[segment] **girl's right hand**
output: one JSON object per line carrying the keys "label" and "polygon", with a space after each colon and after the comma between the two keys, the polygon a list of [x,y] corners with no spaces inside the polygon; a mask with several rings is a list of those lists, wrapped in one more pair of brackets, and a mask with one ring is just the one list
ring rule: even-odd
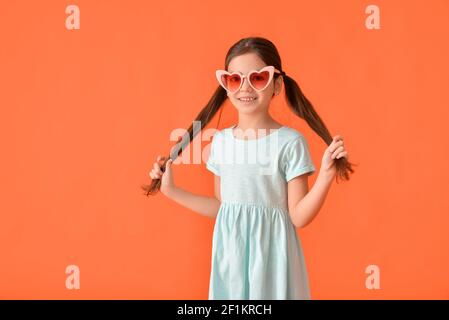
{"label": "girl's right hand", "polygon": [[165,167],[165,172],[162,172],[161,167],[161,163],[159,163],[163,161],[167,158],[159,155],[156,162],[154,163],[153,168],[150,172],[149,174],[152,179],[162,179],[160,189],[162,193],[171,188],[175,187],[173,175],[171,168],[171,167],[173,160],[171,159],[168,160]]}

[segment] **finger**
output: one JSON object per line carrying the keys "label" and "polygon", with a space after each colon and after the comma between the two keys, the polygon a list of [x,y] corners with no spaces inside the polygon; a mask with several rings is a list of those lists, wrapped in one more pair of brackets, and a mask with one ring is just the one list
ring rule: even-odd
{"label": "finger", "polygon": [[163,173],[160,168],[159,164],[158,163],[154,163],[154,167],[155,173],[162,175]]}
{"label": "finger", "polygon": [[161,179],[162,177],[163,176],[157,173],[153,173],[154,178],[157,179]]}
{"label": "finger", "polygon": [[151,174],[153,179],[157,179],[161,177],[160,176],[154,169],[151,171]]}
{"label": "finger", "polygon": [[336,135],[333,137],[333,141],[343,140],[343,137],[340,135]]}
{"label": "finger", "polygon": [[341,146],[339,147],[332,153],[331,158],[334,159],[338,154],[339,153],[343,151],[345,149]]}
{"label": "finger", "polygon": [[163,173],[156,172],[154,173],[156,177],[156,178],[160,179],[161,177],[162,179]]}
{"label": "finger", "polygon": [[336,142],[332,142],[330,146],[328,147],[330,155],[331,154],[333,154],[338,147],[343,145],[343,141],[340,141]]}
{"label": "finger", "polygon": [[162,175],[163,173],[160,168],[159,164],[158,163],[154,163],[153,168],[153,170],[156,175],[158,174]]}
{"label": "finger", "polygon": [[342,140],[337,140],[339,141],[335,141],[333,142],[334,146],[337,146],[345,144],[344,143],[344,141]]}
{"label": "finger", "polygon": [[338,154],[336,158],[339,159],[344,157],[347,158],[347,152],[345,151]]}
{"label": "finger", "polygon": [[341,143],[340,141],[332,141],[330,145],[328,147],[330,153],[332,154]]}
{"label": "finger", "polygon": [[174,160],[171,159],[167,160],[166,164],[165,171],[166,172],[169,170],[171,170],[171,166],[173,161]]}
{"label": "finger", "polygon": [[164,156],[159,155],[157,158],[157,162],[162,161],[166,159],[166,157]]}
{"label": "finger", "polygon": [[342,157],[346,157],[347,159],[347,151],[342,151],[344,152],[339,153],[336,158],[338,159]]}
{"label": "finger", "polygon": [[340,148],[337,148],[331,156],[332,159],[335,159],[339,153],[343,152],[344,150],[344,148],[342,147],[338,147]]}

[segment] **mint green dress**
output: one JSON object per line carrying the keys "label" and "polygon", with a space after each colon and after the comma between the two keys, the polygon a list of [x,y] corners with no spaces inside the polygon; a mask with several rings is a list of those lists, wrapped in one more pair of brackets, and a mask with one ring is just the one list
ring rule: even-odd
{"label": "mint green dress", "polygon": [[221,204],[216,217],[213,234],[211,269],[209,289],[209,299],[310,299],[308,275],[301,245],[288,211],[287,192],[287,182],[296,177],[305,174],[311,175],[315,171],[306,140],[303,135],[294,129],[286,126],[276,129],[265,131],[265,135],[255,140],[251,135],[249,141],[234,137],[233,126],[216,132],[213,136],[208,160],[206,165],[207,169],[220,177]]}

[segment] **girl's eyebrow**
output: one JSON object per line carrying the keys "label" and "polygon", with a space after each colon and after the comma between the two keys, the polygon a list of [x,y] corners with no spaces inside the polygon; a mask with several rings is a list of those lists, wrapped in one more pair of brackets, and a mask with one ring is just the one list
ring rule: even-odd
{"label": "girl's eyebrow", "polygon": [[244,73],[240,71],[236,71],[228,70],[228,72],[232,73],[237,72],[241,73],[239,74],[244,74]]}
{"label": "girl's eyebrow", "polygon": [[[232,73],[236,71],[234,71],[233,71],[230,69],[228,69],[228,72]],[[255,70],[259,70],[264,67],[260,67],[258,68],[253,69]],[[242,74],[245,74],[243,72],[239,71],[236,72],[238,72]]]}

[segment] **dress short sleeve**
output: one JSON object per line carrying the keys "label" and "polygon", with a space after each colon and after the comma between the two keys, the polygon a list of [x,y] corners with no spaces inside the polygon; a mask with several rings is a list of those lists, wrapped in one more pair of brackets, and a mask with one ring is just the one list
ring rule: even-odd
{"label": "dress short sleeve", "polygon": [[288,142],[284,151],[281,158],[281,161],[284,178],[285,178],[287,182],[296,177],[306,173],[309,175],[313,174],[316,170],[312,160],[306,139],[302,136],[300,136]]}
{"label": "dress short sleeve", "polygon": [[212,139],[210,150],[210,152],[208,160],[206,164],[206,168],[210,171],[214,173],[215,175],[220,176],[219,163],[218,165],[217,158],[217,153],[218,141],[217,136],[218,132],[216,133],[215,133]]}

